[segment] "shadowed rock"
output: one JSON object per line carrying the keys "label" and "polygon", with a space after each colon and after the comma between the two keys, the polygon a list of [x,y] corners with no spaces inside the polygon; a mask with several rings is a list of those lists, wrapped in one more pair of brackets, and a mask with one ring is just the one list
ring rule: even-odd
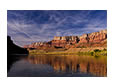
{"label": "shadowed rock", "polygon": [[[7,71],[9,71],[13,63],[17,61],[18,60],[19,60],[23,57],[27,57],[28,52],[27,49],[22,48],[14,44],[10,37],[11,36],[7,36]],[[21,56],[21,54],[22,54],[22,55]],[[24,54],[26,55],[23,55]]]}
{"label": "shadowed rock", "polygon": [[20,47],[14,44],[10,37],[11,36],[7,36],[7,53],[10,54],[28,54],[28,53],[27,49],[23,48]]}

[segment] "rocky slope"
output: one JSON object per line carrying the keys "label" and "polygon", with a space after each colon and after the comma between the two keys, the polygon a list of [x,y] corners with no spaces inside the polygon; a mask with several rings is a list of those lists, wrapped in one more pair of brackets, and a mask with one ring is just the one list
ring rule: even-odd
{"label": "rocky slope", "polygon": [[19,54],[28,54],[28,53],[27,49],[22,48],[14,44],[10,37],[11,36],[7,36],[7,53],[8,55]]}
{"label": "rocky slope", "polygon": [[74,48],[89,47],[106,47],[107,45],[107,30],[102,30],[98,32],[88,33],[90,34],[84,34],[80,36],[61,36],[63,37],[59,36],[55,36],[50,42],[36,42],[29,45],[25,45],[24,48],[31,48],[29,49],[34,48],[38,49],[49,48],[66,48],[66,49],[70,48]]}
{"label": "rocky slope", "polygon": [[7,73],[9,71],[13,63],[17,61],[18,59],[19,61],[22,57],[26,57],[28,55],[22,55],[24,54],[28,54],[29,53],[27,49],[22,48],[14,44],[13,41],[12,41],[10,36],[7,36]]}

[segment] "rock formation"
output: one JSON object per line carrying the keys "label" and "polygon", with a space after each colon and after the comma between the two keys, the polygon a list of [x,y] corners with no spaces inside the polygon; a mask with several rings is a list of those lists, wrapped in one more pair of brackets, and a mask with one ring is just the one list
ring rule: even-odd
{"label": "rock formation", "polygon": [[30,45],[26,45],[23,47],[28,48],[35,48],[40,49],[41,47],[45,47],[49,48],[53,47],[58,48],[67,48],[67,49],[71,47],[96,47],[107,46],[107,30],[102,30],[98,32],[88,33],[90,34],[84,34],[80,36],[55,36],[52,41],[48,42],[37,42],[33,43]]}
{"label": "rock formation", "polygon": [[28,54],[28,53],[27,49],[22,48],[14,44],[10,37],[11,36],[7,36],[7,53],[8,55],[13,54]]}
{"label": "rock formation", "polygon": [[20,47],[14,44],[10,37],[11,36],[7,36],[7,73],[9,71],[13,63],[20,59],[22,58],[20,57],[25,57],[28,55],[19,55],[22,54],[28,54],[28,50]]}
{"label": "rock formation", "polygon": [[102,30],[98,32],[88,33],[90,34],[84,34],[78,38],[80,39],[79,44],[75,45],[77,46],[81,46],[90,47],[100,47],[105,46],[103,47],[107,46],[107,30]]}
{"label": "rock formation", "polygon": [[51,42],[53,46],[60,47],[66,47],[67,45],[71,45],[75,44],[79,42],[79,37],[77,36],[64,36],[62,37],[54,37],[54,38]]}

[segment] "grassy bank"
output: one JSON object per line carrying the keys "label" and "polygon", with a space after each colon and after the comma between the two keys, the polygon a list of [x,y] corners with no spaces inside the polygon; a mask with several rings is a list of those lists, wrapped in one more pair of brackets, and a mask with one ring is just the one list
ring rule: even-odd
{"label": "grassy bank", "polygon": [[44,54],[55,55],[59,54],[57,55],[76,55],[74,54],[81,56],[79,55],[84,56],[82,55],[87,56],[85,55],[90,56],[107,56],[107,50],[105,49],[99,50],[101,49],[93,49],[95,50],[83,52],[81,51],[76,52],[72,51],[66,52],[68,51],[57,51],[59,50],[55,51],[51,51],[37,50],[30,50],[29,53],[32,54]]}
{"label": "grassy bank", "polygon": [[78,55],[84,55],[97,56],[107,56],[107,50],[105,49],[102,50],[96,49],[94,51],[84,52],[78,52]]}
{"label": "grassy bank", "polygon": [[63,55],[63,54],[67,55],[78,54],[74,52],[68,52],[68,53],[64,51],[59,51],[61,52],[56,51],[48,52],[49,51],[37,50],[33,50],[29,51],[30,53],[31,54],[54,54]]}

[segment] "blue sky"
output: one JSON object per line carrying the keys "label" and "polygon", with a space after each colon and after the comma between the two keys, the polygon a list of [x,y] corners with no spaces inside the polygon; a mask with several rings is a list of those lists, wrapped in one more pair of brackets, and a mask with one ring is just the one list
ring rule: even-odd
{"label": "blue sky", "polygon": [[8,30],[7,34],[11,37],[15,44],[21,46],[32,43],[33,42],[37,42],[41,41],[41,42],[45,41],[49,41],[53,39],[54,36],[68,36],[75,35],[79,36],[85,33],[89,33],[94,32],[108,28],[107,27],[107,11],[105,10],[8,10],[7,13],[7,26]]}

